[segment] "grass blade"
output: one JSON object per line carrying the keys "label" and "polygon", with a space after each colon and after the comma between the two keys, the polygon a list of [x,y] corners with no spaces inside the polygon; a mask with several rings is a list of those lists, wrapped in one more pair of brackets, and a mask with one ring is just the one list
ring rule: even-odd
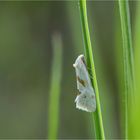
{"label": "grass blade", "polygon": [[95,90],[96,95],[97,109],[95,113],[93,113],[93,118],[95,129],[95,135],[96,139],[105,139],[103,124],[102,119],[101,109],[100,104],[99,93],[97,81],[96,76],[95,68],[93,59],[92,48],[91,43],[89,30],[87,17],[86,0],[81,0],[79,1],[80,9],[81,20],[82,26],[84,39],[85,47],[85,54],[86,58],[87,66],[91,71],[89,71],[89,74],[94,78],[92,79],[91,77],[91,81],[93,86]]}
{"label": "grass blade", "polygon": [[[122,35],[123,47],[123,58],[124,76],[124,95],[123,93],[122,98],[124,101],[122,114],[124,127],[124,136],[123,136],[126,140],[128,137],[128,115],[129,117],[128,106],[130,104],[131,106],[132,99],[134,95],[133,93],[134,91],[134,69],[133,54],[132,43],[131,32],[130,21],[129,8],[128,1],[126,0],[120,0],[118,1],[119,3],[120,16],[121,22]],[[127,102],[129,101],[129,103]]]}
{"label": "grass blade", "polygon": [[131,129],[129,136],[130,139],[140,139],[140,118],[139,120],[140,116],[140,85],[139,87],[140,81],[140,38],[139,40],[140,36],[140,1],[136,1],[136,14],[135,18],[134,35],[134,40],[135,56],[135,75],[136,79],[135,77],[136,83],[135,81],[136,85],[135,100],[135,104],[132,106],[131,111],[132,113],[130,114],[131,118],[131,126],[130,124],[129,129]]}
{"label": "grass blade", "polygon": [[60,90],[61,84],[60,86],[62,74],[62,42],[60,34],[56,33],[57,34],[53,34],[52,40],[53,52],[53,56],[51,72],[52,72],[51,77],[50,93],[49,104],[49,113],[48,130],[48,139],[57,139],[58,130],[59,114],[59,106]]}

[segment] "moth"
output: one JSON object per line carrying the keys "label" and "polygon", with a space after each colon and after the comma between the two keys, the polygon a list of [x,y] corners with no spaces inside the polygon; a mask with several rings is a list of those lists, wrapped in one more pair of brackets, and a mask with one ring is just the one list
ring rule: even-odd
{"label": "moth", "polygon": [[75,68],[76,73],[77,85],[77,89],[79,90],[80,94],[78,95],[77,96],[75,100],[76,104],[76,108],[80,109],[84,111],[91,112],[95,112],[96,108],[96,101],[94,89],[93,89],[89,75],[85,61],[84,55],[82,54],[81,55],[80,54],[73,65],[74,69]]}

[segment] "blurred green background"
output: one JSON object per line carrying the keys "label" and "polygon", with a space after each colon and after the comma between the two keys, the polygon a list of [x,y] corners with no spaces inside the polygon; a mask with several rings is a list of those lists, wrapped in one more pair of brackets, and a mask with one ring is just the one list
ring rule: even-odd
{"label": "blurred green background", "polygon": [[[83,53],[83,39],[78,5],[76,1],[50,2],[46,1],[38,2],[39,1],[31,2],[26,1],[7,2],[1,1],[0,4],[0,138],[31,138],[42,139],[47,137],[48,127],[48,105],[50,86],[52,60],[53,56],[52,37],[56,31],[61,35],[62,39],[63,59],[60,102],[59,129],[58,138],[93,138],[92,125],[89,114],[76,109],[74,101],[77,94],[76,84],[75,71],[72,65],[79,54]],[[99,86],[103,118],[106,135],[107,138],[121,138],[120,123],[120,115],[119,92],[118,78],[121,74],[121,63],[120,56],[116,56],[122,46],[121,37],[120,19],[117,1],[88,1],[87,5],[90,30],[92,44],[94,50],[95,64]],[[140,2],[136,1],[130,1],[130,6],[132,29],[132,34],[134,31],[134,25],[136,5],[140,5]],[[117,64],[116,61],[120,63]]]}

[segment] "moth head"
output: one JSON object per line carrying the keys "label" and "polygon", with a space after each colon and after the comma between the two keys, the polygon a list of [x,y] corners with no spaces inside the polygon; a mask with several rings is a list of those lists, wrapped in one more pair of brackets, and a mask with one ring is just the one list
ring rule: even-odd
{"label": "moth head", "polygon": [[84,55],[82,53],[81,56],[80,54],[73,65],[74,69],[75,68],[79,66],[82,65],[83,62],[85,65]]}

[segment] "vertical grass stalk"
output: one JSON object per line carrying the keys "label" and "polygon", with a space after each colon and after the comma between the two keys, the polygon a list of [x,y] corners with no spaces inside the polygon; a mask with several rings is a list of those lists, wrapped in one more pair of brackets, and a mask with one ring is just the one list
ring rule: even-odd
{"label": "vertical grass stalk", "polygon": [[105,139],[103,124],[102,119],[101,107],[100,104],[99,93],[97,81],[95,69],[93,58],[91,42],[90,37],[89,29],[88,24],[87,13],[86,4],[86,0],[81,0],[79,1],[80,11],[81,19],[83,34],[85,46],[85,54],[86,58],[87,66],[90,70],[89,69],[89,74],[94,78],[91,78],[91,81],[93,86],[95,90],[96,96],[97,108],[95,113],[93,113],[93,119],[95,131],[95,135],[96,139]]}
{"label": "vertical grass stalk", "polygon": [[140,118],[139,120],[140,116],[140,107],[139,109],[140,105],[140,85],[139,87],[140,83],[140,1],[136,1],[136,13],[134,23],[134,40],[135,56],[135,80],[136,86],[135,99],[135,103],[131,109],[131,112],[133,113],[130,114],[131,118],[131,126],[130,124],[129,129],[131,129],[129,136],[130,139],[140,139]]}
{"label": "vertical grass stalk", "polygon": [[59,114],[59,110],[60,90],[61,84],[60,86],[62,74],[62,42],[60,34],[56,33],[52,36],[53,55],[52,65],[51,72],[52,72],[51,75],[50,93],[49,104],[49,110],[48,127],[48,139],[57,139],[58,130]]}
{"label": "vertical grass stalk", "polygon": [[[128,137],[128,126],[129,122],[128,119],[129,114],[128,109],[132,104],[131,105],[132,99],[133,97],[134,99],[134,68],[133,55],[132,42],[131,33],[130,20],[129,9],[128,0],[118,0],[119,4],[120,15],[121,25],[122,32],[123,50],[123,58],[124,76],[124,94],[122,94],[122,100],[124,100],[122,115],[123,119],[124,129],[124,136],[123,136],[126,140]],[[130,105],[129,107],[127,106]]]}

